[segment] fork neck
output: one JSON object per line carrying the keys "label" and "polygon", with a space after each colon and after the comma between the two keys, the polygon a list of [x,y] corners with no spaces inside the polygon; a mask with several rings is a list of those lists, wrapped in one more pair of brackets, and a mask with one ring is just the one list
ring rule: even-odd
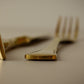
{"label": "fork neck", "polygon": [[57,37],[54,38],[56,39],[53,39],[50,45],[46,48],[44,49],[47,50],[52,50],[56,52],[59,44],[61,40],[61,38]]}

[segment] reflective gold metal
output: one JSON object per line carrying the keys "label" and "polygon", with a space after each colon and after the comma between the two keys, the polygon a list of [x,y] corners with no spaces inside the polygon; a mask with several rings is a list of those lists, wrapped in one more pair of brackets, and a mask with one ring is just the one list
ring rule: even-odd
{"label": "reflective gold metal", "polygon": [[26,54],[25,57],[27,60],[56,60],[57,58],[57,54],[56,54],[58,47],[59,43],[72,43],[76,41],[78,36],[79,23],[79,19],[77,17],[76,21],[76,24],[74,33],[73,37],[71,37],[72,33],[71,32],[72,28],[72,24],[73,18],[72,17],[70,18],[69,29],[66,37],[65,35],[66,31],[67,17],[65,18],[64,23],[63,30],[61,34],[61,37],[59,33],[60,33],[60,28],[62,17],[59,17],[56,29],[56,33],[55,31],[56,35],[55,39],[52,41],[52,42],[48,47],[43,49],[36,52],[33,52],[29,54]]}
{"label": "reflective gold metal", "polygon": [[5,52],[6,50],[6,52],[11,49],[15,47],[28,44],[32,42],[35,42],[33,43],[38,42],[41,40],[45,40],[50,38],[50,36],[46,35],[40,35],[42,36],[32,37],[22,36],[11,39],[7,40],[3,40],[5,41],[3,43],[0,35],[0,59],[5,60],[6,59]]}
{"label": "reflective gold metal", "polygon": [[[29,38],[25,36],[19,36],[21,37],[12,38],[14,39],[5,40],[4,43],[5,48],[7,48],[9,45],[12,49],[12,47],[15,47],[23,44],[28,43],[30,42],[30,38]],[[10,45],[11,45],[12,46],[10,46]]]}
{"label": "reflective gold metal", "polygon": [[40,61],[38,60],[42,61],[40,60],[46,60],[44,61],[49,60],[55,60],[56,59],[56,55],[50,54],[52,55],[48,54],[50,55],[46,54],[44,55],[42,54],[36,54],[32,55],[26,55],[25,58],[29,60],[35,60]]}
{"label": "reflective gold metal", "polygon": [[21,37],[12,38],[14,39],[5,40],[4,42],[5,50],[7,51],[11,49],[12,48],[26,44],[30,43],[31,42],[31,38],[24,36],[19,36]]}
{"label": "reflective gold metal", "polygon": [[37,42],[42,41],[40,40],[45,40],[50,38],[50,36],[46,35],[39,35],[41,36],[32,37],[22,36],[11,39],[7,40],[4,41],[5,50],[7,51],[11,49],[12,48],[19,46],[30,44],[32,42],[36,43]]}
{"label": "reflective gold metal", "polygon": [[0,35],[0,59],[5,60],[6,59],[4,46]]}

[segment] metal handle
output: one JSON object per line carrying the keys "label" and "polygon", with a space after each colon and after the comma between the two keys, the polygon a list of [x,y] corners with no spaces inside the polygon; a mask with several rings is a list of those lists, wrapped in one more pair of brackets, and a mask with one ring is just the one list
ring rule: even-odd
{"label": "metal handle", "polygon": [[5,40],[4,43],[5,49],[6,51],[14,47],[16,47],[30,42],[30,37],[28,40],[28,37],[24,36],[20,36],[22,37],[12,38],[14,39]]}

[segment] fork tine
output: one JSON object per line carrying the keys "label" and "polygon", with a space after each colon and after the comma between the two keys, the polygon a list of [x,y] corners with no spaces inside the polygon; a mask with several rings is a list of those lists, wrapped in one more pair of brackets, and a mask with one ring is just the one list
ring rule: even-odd
{"label": "fork tine", "polygon": [[73,18],[71,16],[69,24],[68,36],[68,38],[70,38],[72,29],[72,24]]}
{"label": "fork tine", "polygon": [[59,32],[61,21],[61,15],[58,20],[58,22],[56,28],[56,33],[55,31],[57,37],[58,35],[59,37]]}
{"label": "fork tine", "polygon": [[78,36],[78,35],[79,23],[79,18],[77,18],[76,21],[75,33],[74,36],[76,40]]}
{"label": "fork tine", "polygon": [[65,17],[63,29],[62,34],[63,38],[64,37],[66,29],[67,21],[67,17]]}

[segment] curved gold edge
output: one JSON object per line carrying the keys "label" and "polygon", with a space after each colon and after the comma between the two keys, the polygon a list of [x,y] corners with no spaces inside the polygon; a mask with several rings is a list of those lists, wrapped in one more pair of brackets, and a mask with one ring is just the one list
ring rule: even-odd
{"label": "curved gold edge", "polygon": [[0,58],[1,60],[5,60],[6,59],[4,47],[1,37],[0,35]]}
{"label": "curved gold edge", "polygon": [[25,36],[20,36],[22,37],[17,37],[15,42],[17,46],[18,45],[23,45],[27,43],[30,43],[30,38],[29,38]]}
{"label": "curved gold edge", "polygon": [[25,55],[25,59],[30,60],[43,61],[52,61],[56,60],[56,55],[27,55],[29,54]]}

